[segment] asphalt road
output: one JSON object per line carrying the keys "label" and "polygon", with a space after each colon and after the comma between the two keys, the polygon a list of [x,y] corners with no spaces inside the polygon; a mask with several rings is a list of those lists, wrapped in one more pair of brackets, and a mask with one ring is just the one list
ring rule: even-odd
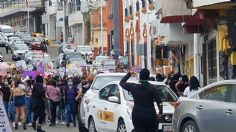
{"label": "asphalt road", "polygon": [[[51,44],[53,45],[49,45],[48,48],[48,53],[51,57],[52,60],[56,60],[58,56],[58,45],[56,44]],[[4,58],[4,62],[13,62],[12,58],[11,60],[12,56],[10,50],[8,54],[6,54],[6,52],[5,47],[0,47],[0,51]]]}
{"label": "asphalt road", "polygon": [[[78,127],[66,127],[66,125],[56,125],[55,127],[51,127],[48,125],[49,123],[48,124],[43,126],[42,129],[46,131],[47,132],[79,132],[79,131]],[[13,132],[35,132],[37,131],[33,130],[32,126],[27,126],[27,130],[23,130],[22,126],[18,126],[18,129],[16,130],[13,129]]]}

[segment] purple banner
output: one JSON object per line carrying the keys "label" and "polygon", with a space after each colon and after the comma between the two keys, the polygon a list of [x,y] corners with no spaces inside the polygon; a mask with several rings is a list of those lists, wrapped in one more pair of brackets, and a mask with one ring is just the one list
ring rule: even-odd
{"label": "purple banner", "polygon": [[30,77],[30,76],[35,79],[36,79],[37,73],[36,71],[23,71],[22,75],[24,79],[25,78],[28,76]]}

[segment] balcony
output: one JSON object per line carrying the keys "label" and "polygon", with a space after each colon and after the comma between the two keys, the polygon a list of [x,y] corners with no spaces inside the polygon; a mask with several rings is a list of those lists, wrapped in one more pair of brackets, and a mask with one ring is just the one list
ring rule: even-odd
{"label": "balcony", "polygon": [[236,6],[235,0],[186,0],[187,4],[190,3],[192,3],[192,7],[194,8],[203,9],[230,9]]}
{"label": "balcony", "polygon": [[180,0],[171,0],[171,2],[168,0],[157,0],[158,4],[160,5],[159,7],[159,11],[158,11],[161,16],[162,16],[161,23],[180,23],[184,21],[189,17],[192,15],[192,10],[187,8],[186,3],[184,1]]}
{"label": "balcony", "polygon": [[[20,12],[27,12],[27,4],[25,0],[20,0],[18,1],[10,1],[4,2],[0,4],[0,17],[3,17],[13,14]],[[30,12],[35,10],[41,7],[44,7],[44,4],[43,0],[28,0],[29,2],[29,10]]]}

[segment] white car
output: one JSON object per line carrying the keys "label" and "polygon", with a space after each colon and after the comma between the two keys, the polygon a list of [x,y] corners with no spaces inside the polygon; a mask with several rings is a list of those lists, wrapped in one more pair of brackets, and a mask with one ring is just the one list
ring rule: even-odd
{"label": "white car", "polygon": [[102,61],[110,58],[109,56],[96,56],[96,57],[92,64],[93,64],[94,67],[101,67]]}
{"label": "white car", "polygon": [[[125,90],[119,85],[119,81],[114,81],[109,83],[99,90],[87,103],[85,114],[85,126],[89,131],[106,132],[134,132],[134,128],[132,122],[132,114],[131,116],[133,105],[133,99],[132,94]],[[163,114],[159,120],[159,130],[166,132],[167,131],[173,131],[172,126],[172,117],[174,110],[174,104],[177,100],[177,96],[162,82],[149,82],[154,85],[159,89],[161,94],[161,98],[163,102]],[[157,113],[159,112],[156,104]],[[135,83],[138,83],[138,80],[136,80]]]}

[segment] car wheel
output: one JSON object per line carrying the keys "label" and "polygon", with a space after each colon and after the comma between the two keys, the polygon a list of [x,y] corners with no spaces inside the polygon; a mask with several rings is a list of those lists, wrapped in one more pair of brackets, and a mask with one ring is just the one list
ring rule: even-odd
{"label": "car wheel", "polygon": [[198,126],[197,125],[194,121],[190,120],[186,122],[185,122],[182,128],[181,132],[199,132]]}
{"label": "car wheel", "polygon": [[125,124],[123,120],[120,120],[118,123],[117,132],[127,132]]}
{"label": "car wheel", "polygon": [[91,132],[97,132],[96,129],[95,123],[92,117],[91,119],[90,117],[89,122],[88,131]]}

